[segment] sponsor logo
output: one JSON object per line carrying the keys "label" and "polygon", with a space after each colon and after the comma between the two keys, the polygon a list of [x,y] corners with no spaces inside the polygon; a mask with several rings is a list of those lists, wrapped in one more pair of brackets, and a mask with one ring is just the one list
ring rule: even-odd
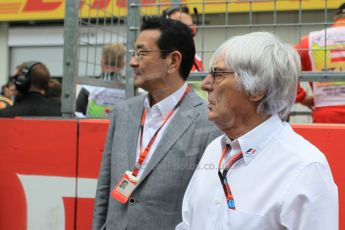
{"label": "sponsor logo", "polygon": [[251,148],[247,150],[246,153],[247,154],[251,155],[255,154],[256,150],[256,149]]}

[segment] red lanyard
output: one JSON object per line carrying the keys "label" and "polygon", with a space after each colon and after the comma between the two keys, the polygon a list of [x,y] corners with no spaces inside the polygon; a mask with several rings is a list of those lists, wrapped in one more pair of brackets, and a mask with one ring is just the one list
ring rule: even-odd
{"label": "red lanyard", "polygon": [[234,155],[229,161],[226,165],[223,171],[223,174],[220,170],[221,168],[221,164],[224,159],[225,155],[228,151],[230,147],[230,145],[228,144],[224,147],[221,158],[219,162],[218,171],[218,175],[220,179],[226,198],[228,207],[231,209],[235,209],[234,197],[233,197],[229,184],[228,184],[226,176],[231,167],[238,161],[243,157],[242,151]]}
{"label": "red lanyard", "polygon": [[156,131],[153,136],[150,140],[147,146],[146,146],[144,150],[142,148],[142,142],[144,129],[144,125],[146,117],[147,112],[145,108],[143,112],[142,114],[140,129],[140,154],[139,159],[135,166],[133,170],[133,176],[137,176],[142,165],[142,164],[146,158],[153,144],[157,137],[159,132],[173,114],[181,104],[185,97],[188,93],[190,91],[190,87],[188,84],[187,87],[184,93],[179,100],[173,109],[171,110],[166,118],[161,125]]}

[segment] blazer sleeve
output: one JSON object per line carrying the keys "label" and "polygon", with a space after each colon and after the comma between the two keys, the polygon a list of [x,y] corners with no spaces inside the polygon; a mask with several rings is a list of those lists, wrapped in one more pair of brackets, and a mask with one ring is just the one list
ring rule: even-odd
{"label": "blazer sleeve", "polygon": [[100,168],[97,185],[96,195],[94,207],[92,230],[99,230],[105,224],[106,220],[110,190],[111,166],[111,152],[112,148],[115,129],[116,108],[114,108],[111,121],[108,130],[104,151],[102,155],[101,167]]}

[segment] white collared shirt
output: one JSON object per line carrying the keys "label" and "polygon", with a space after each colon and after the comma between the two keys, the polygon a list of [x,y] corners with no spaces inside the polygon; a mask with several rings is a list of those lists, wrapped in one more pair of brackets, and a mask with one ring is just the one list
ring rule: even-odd
{"label": "white collared shirt", "polygon": [[[169,114],[173,109],[180,99],[185,91],[187,87],[187,82],[185,82],[182,87],[181,87],[176,91],[161,101],[150,107],[149,97],[147,96],[144,102],[144,106],[147,112],[144,127],[142,149],[145,149],[151,139],[156,131],[162,124]],[[138,175],[140,178],[152,156],[166,129],[178,110],[178,108],[161,129],[158,134],[151,148],[151,149],[142,165]],[[137,163],[140,155],[140,132],[138,136],[136,155],[136,161]]]}
{"label": "white collared shirt", "polygon": [[[233,141],[224,136],[215,139],[207,148],[189,184],[184,197],[182,211],[183,222],[176,227],[177,230],[187,229],[196,230],[226,230],[276,230],[280,229],[303,230],[338,230],[338,192],[325,156],[314,146],[293,131],[289,124],[281,121],[278,115],[274,115],[243,136]],[[232,166],[227,175],[227,179],[234,198],[236,210],[232,210],[227,207],[226,200],[218,174],[218,164],[224,147],[227,143],[231,145],[230,156],[242,151],[244,157]],[[222,163],[226,163],[232,157],[228,157]]]}

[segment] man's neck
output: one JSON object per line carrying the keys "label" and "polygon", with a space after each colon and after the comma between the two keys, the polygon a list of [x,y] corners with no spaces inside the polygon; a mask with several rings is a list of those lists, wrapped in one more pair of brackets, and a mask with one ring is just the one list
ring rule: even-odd
{"label": "man's neck", "polygon": [[242,119],[242,121],[237,121],[230,125],[230,129],[225,127],[221,128],[219,127],[230,139],[234,140],[244,135],[262,123],[270,117],[264,114],[256,114],[256,116],[252,116],[245,119]]}
{"label": "man's neck", "polygon": [[154,90],[151,92],[149,92],[150,98],[150,106],[152,106],[157,103],[161,101],[171,95],[175,92],[182,87],[185,82],[186,81],[180,80],[182,81],[179,81],[174,84],[169,85],[163,89]]}

